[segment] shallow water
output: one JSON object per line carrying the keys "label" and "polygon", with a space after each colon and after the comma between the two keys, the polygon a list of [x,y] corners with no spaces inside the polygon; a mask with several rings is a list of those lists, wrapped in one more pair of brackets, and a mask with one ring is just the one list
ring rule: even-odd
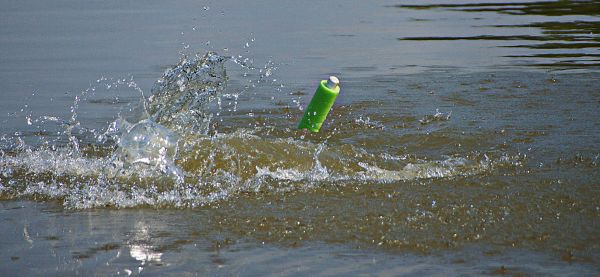
{"label": "shallow water", "polygon": [[[466,2],[365,3],[360,1],[319,4],[266,2],[257,5],[236,1],[205,2],[83,3],[65,1],[47,8],[45,3],[4,3],[0,13],[1,131],[0,146],[0,227],[0,272],[9,275],[95,274],[208,275],[477,275],[481,274],[594,275],[598,273],[600,237],[600,74],[598,70],[598,2],[523,2],[507,4]],[[319,80],[333,74],[340,76],[342,92],[321,132],[313,134],[294,129]]]}

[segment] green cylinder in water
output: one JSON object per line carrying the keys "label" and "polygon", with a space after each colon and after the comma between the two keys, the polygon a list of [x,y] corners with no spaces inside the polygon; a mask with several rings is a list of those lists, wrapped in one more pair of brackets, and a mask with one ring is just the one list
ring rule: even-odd
{"label": "green cylinder in water", "polygon": [[318,132],[320,129],[336,99],[340,91],[339,82],[338,78],[332,76],[327,80],[320,81],[319,85],[308,106],[307,107],[304,115],[298,126],[298,129],[307,129],[313,132]]}

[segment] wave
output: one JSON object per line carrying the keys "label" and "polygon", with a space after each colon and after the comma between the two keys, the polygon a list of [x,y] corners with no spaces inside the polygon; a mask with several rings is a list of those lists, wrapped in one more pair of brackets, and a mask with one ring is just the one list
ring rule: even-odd
{"label": "wave", "polygon": [[209,133],[212,118],[211,105],[220,101],[226,88],[227,76],[224,63],[229,59],[210,52],[204,55],[182,60],[163,74],[154,87],[150,97],[142,99],[141,111],[135,120],[119,117],[102,132],[94,132],[96,143],[80,144],[78,138],[72,135],[73,124],[67,124],[69,139],[64,145],[52,145],[28,146],[18,137],[2,139],[0,158],[0,199],[28,198],[42,201],[53,200],[61,201],[65,207],[79,209],[103,207],[125,208],[130,207],[197,207],[228,199],[241,193],[282,193],[320,187],[325,188],[358,182],[387,183],[433,178],[448,178],[486,173],[503,166],[519,166],[523,157],[494,153],[475,153],[465,156],[450,156],[436,161],[408,156],[398,157],[388,154],[369,153],[366,149],[347,144],[310,141],[280,133],[279,137],[267,136],[256,129],[238,128],[229,133]]}

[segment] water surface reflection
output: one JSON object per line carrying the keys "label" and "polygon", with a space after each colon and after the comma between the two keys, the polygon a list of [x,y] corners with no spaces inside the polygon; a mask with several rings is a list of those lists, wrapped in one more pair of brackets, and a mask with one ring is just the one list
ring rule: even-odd
{"label": "water surface reflection", "polygon": [[133,239],[129,243],[130,252],[130,256],[140,262],[141,266],[143,266],[147,263],[156,263],[160,264],[163,253],[156,251],[151,243],[148,228],[145,223],[140,221],[136,225],[135,231]]}
{"label": "water surface reflection", "polygon": [[[480,17],[473,18],[473,22],[480,23],[473,26],[475,30],[480,29],[485,30],[483,34],[435,36],[414,36],[397,38],[402,41],[488,41],[493,42],[492,46],[522,49],[513,54],[503,55],[506,57],[518,59],[519,65],[550,67],[558,68],[599,67],[600,63],[600,23],[597,19],[600,14],[600,1],[539,1],[537,2],[492,3],[434,4],[412,5],[394,5],[398,8],[416,10],[440,10],[475,13]],[[516,23],[510,24],[480,24],[487,17],[491,17],[489,13],[503,14],[500,21]],[[523,24],[515,17],[523,17],[532,18]],[[432,18],[437,14],[431,13]]]}

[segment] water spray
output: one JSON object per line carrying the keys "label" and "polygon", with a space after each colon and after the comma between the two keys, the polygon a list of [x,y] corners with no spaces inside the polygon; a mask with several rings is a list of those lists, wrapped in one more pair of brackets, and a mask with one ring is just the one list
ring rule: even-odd
{"label": "water spray", "polygon": [[298,129],[307,129],[315,133],[319,131],[338,95],[340,91],[339,80],[336,76],[330,76],[328,80],[321,80],[318,87],[309,104],[307,107],[304,115],[298,126]]}

